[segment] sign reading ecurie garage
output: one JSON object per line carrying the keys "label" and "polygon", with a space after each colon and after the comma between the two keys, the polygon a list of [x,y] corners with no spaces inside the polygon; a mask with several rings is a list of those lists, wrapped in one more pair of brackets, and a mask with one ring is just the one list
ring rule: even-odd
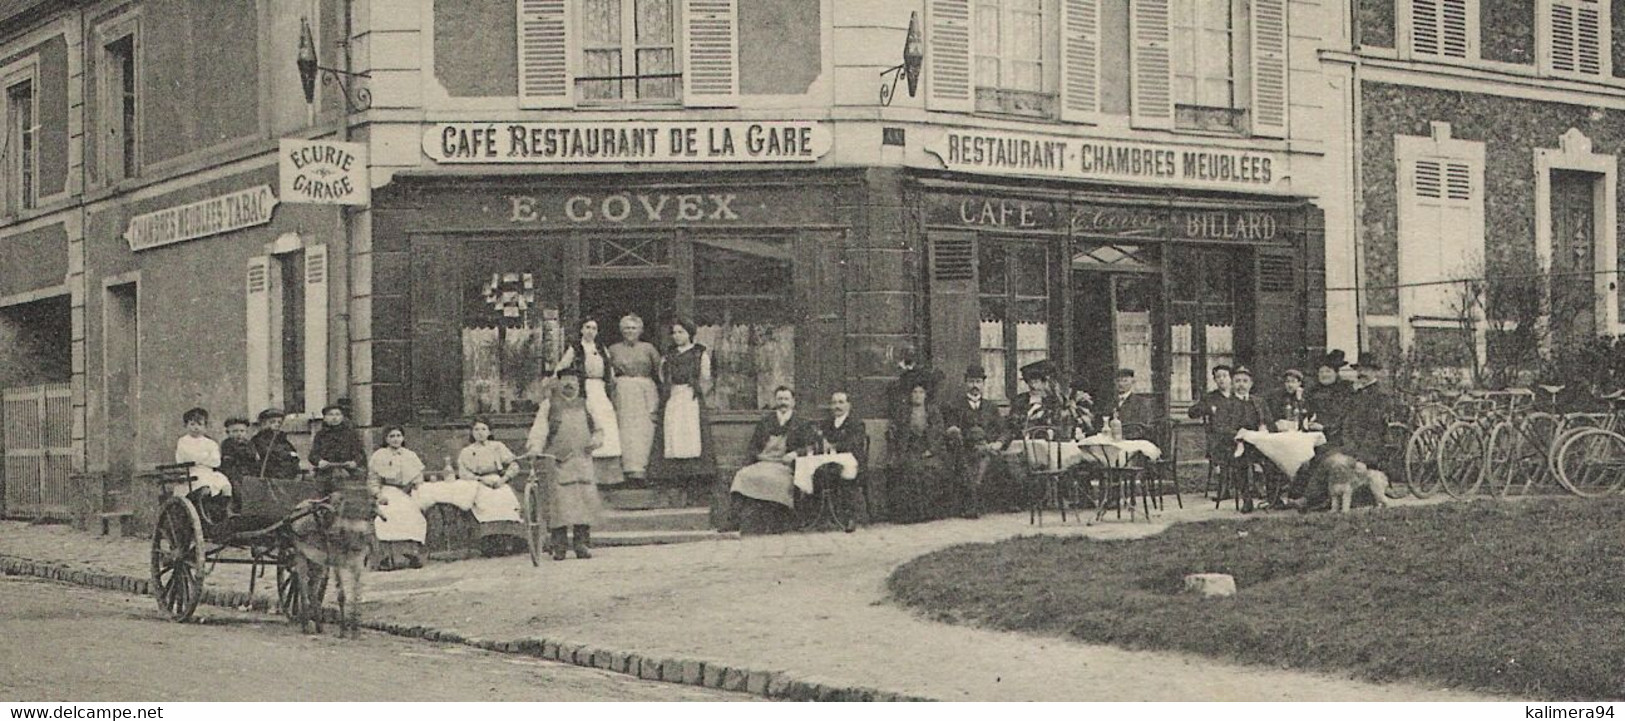
{"label": "sign reading ecurie garage", "polygon": [[283,202],[334,205],[367,205],[370,201],[365,144],[327,140],[282,139],[280,143],[280,194]]}
{"label": "sign reading ecurie garage", "polygon": [[431,126],[424,134],[422,144],[425,154],[440,163],[762,163],[815,161],[828,152],[832,143],[828,128],[813,121],[771,121],[751,122],[607,121],[583,122],[442,123]]}
{"label": "sign reading ecurie garage", "polygon": [[1233,149],[983,131],[947,131],[924,149],[939,158],[949,170],[1001,175],[1018,175],[1080,180],[1119,181],[1258,191],[1276,189],[1285,171],[1284,156],[1276,153]]}
{"label": "sign reading ecurie garage", "polygon": [[269,223],[278,200],[269,184],[188,204],[132,217],[124,236],[134,252]]}

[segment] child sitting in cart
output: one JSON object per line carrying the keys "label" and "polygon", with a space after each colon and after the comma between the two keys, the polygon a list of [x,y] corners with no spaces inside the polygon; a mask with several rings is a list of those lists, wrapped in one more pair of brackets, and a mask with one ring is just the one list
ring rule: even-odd
{"label": "child sitting in cart", "polygon": [[219,498],[223,501],[232,495],[232,486],[227,477],[218,470],[222,462],[219,444],[205,434],[209,419],[208,410],[201,408],[193,408],[183,413],[183,421],[188,433],[177,440],[175,455],[175,463],[192,463],[189,473],[192,479],[186,492],[196,493],[204,499]]}

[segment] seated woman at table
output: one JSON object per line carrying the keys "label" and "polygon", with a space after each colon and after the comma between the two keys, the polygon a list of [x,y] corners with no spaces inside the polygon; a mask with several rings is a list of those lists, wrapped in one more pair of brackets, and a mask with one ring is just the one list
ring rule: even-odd
{"label": "seated woman at table", "polygon": [[940,409],[927,404],[929,391],[924,382],[912,384],[907,404],[890,423],[888,430],[889,471],[888,476],[888,507],[893,521],[903,523],[926,521],[946,517],[952,510],[946,502],[942,445],[943,423]]}
{"label": "seated woman at table", "polygon": [[747,453],[755,462],[739,470],[733,478],[730,494],[737,510],[741,532],[757,533],[787,530],[793,519],[795,496],[793,464],[798,451],[808,451],[819,445],[816,427],[795,413],[796,401],[794,391],[785,385],[775,389],[773,411],[764,416],[756,425]]}
{"label": "seated woman at table", "polygon": [[509,483],[518,475],[520,468],[516,457],[505,444],[490,439],[491,429],[489,422],[482,418],[475,418],[470,425],[470,442],[458,455],[457,470],[459,479],[479,482],[471,509],[480,526],[481,549],[487,556],[513,554],[524,548],[519,501]]}
{"label": "seated woman at table", "polygon": [[374,528],[380,555],[378,570],[385,571],[406,567],[417,568],[422,567],[422,548],[426,538],[427,524],[420,502],[414,495],[414,490],[422,483],[425,467],[418,455],[405,447],[404,428],[390,425],[384,432],[384,445],[373,452],[367,466],[369,491],[378,504]]}

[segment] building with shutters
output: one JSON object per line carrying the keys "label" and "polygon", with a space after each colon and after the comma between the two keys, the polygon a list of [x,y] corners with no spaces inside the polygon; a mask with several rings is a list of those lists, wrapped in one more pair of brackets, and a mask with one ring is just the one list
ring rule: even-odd
{"label": "building with shutters", "polygon": [[[845,388],[862,416],[878,420],[901,347],[912,344],[955,383],[969,363],[988,368],[990,396],[1002,401],[1022,391],[1018,367],[1048,357],[1103,394],[1116,367],[1131,367],[1174,416],[1204,390],[1209,367],[1247,362],[1264,376],[1303,362],[1325,346],[1324,237],[1346,235],[1346,163],[1334,156],[1347,88],[1316,52],[1350,46],[1344,12],[1326,4],[1263,0],[308,0],[286,3],[19,1],[2,4],[8,130],[7,203],[19,208],[0,219],[0,331],[43,341],[3,351],[53,357],[27,385],[68,382],[72,463],[119,478],[168,458],[183,409],[202,404],[221,418],[276,406],[307,414],[342,396],[365,430],[401,423],[432,467],[458,449],[469,417],[489,416],[510,443],[525,435],[545,376],[584,317],[596,319],[609,337],[620,315],[641,314],[660,343],[672,318],[693,318],[716,364],[715,439],[724,466],[740,465],[750,427],[778,384],[795,385],[810,406]],[[354,139],[369,151],[370,204],[346,209],[296,202],[277,189],[276,142],[285,137]],[[352,108],[340,85],[318,82],[308,109],[295,65],[304,22],[321,65],[358,73],[368,101]],[[905,47],[920,50],[917,83],[882,74],[905,62]]]}
{"label": "building with shutters", "polygon": [[105,490],[130,490],[130,509],[150,515],[149,493],[126,484],[133,473],[172,460],[182,412],[196,405],[210,409],[217,436],[223,419],[275,405],[306,413],[347,392],[347,236],[344,216],[336,207],[278,203],[277,141],[284,137],[335,137],[343,133],[344,101],[332,88],[317,87],[314,106],[307,106],[295,64],[302,20],[309,22],[325,64],[344,64],[337,40],[346,36],[344,4],[327,0],[267,3],[14,0],[0,3],[0,117],[5,121],[0,185],[0,377],[5,517],[62,518],[108,507]]}
{"label": "building with shutters", "polygon": [[[1625,20],[1625,6],[1608,0],[1360,0],[1350,49],[1325,54],[1329,74],[1345,79],[1354,90],[1346,155],[1353,160],[1350,184],[1360,215],[1345,237],[1328,236],[1328,282],[1332,289],[1331,336],[1392,359],[1409,348],[1437,365],[1461,368],[1477,357],[1496,371],[1529,356],[1520,343],[1565,344],[1586,336],[1620,333],[1617,165],[1625,97],[1625,36],[1612,28]],[[1486,279],[1488,302],[1464,317],[1460,279]],[[1516,327],[1544,315],[1553,331],[1532,339]]]}

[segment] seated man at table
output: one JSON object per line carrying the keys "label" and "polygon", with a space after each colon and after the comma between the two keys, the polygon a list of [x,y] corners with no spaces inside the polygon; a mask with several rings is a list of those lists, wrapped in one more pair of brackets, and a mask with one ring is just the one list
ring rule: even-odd
{"label": "seated man at table", "polygon": [[735,473],[730,490],[739,511],[741,530],[751,532],[782,530],[788,526],[795,505],[793,463],[798,451],[806,451],[818,445],[818,432],[814,425],[795,413],[796,401],[794,391],[785,385],[775,389],[774,410],[763,417],[757,424],[746,454],[756,461]]}
{"label": "seated man at table", "polygon": [[1301,430],[1308,415],[1306,404],[1303,372],[1292,367],[1283,372],[1281,380],[1282,386],[1280,390],[1270,396],[1270,410],[1272,420],[1276,427],[1272,430]]}
{"label": "seated man at table", "polygon": [[[1252,394],[1253,380],[1251,371],[1244,366],[1238,366],[1232,372],[1232,389],[1234,394],[1226,420],[1227,425],[1233,425],[1232,440],[1241,429],[1270,432],[1271,414],[1264,400]],[[1255,466],[1265,470],[1266,477],[1271,465],[1254,447],[1243,445],[1243,455],[1235,458],[1232,451],[1231,464],[1234,472],[1243,477],[1249,466]],[[1253,511],[1253,493],[1259,489],[1247,489],[1243,502],[1243,512]],[[1269,483],[1269,490],[1273,492],[1280,484]]]}
{"label": "seated man at table", "polygon": [[986,375],[982,365],[973,364],[967,367],[965,374],[965,394],[945,404],[941,412],[945,429],[946,448],[952,460],[959,515],[968,518],[978,518],[982,509],[982,486],[991,464],[1005,442],[1004,421],[993,402],[984,398]]}
{"label": "seated man at table", "polygon": [[[821,439],[820,450],[825,453],[850,453],[857,459],[860,474],[867,468],[868,436],[863,422],[850,416],[851,405],[848,393],[844,391],[835,391],[830,398],[831,417],[817,424],[817,432]],[[849,519],[853,518],[855,510],[865,506],[858,497],[862,487],[854,481],[847,481],[842,478],[841,467],[834,463],[827,463],[815,470],[813,478],[815,494],[834,493],[834,498],[845,510],[843,517]]]}
{"label": "seated man at table", "polygon": [[1026,365],[1019,369],[1022,380],[1028,387],[1027,391],[1018,395],[1013,399],[1008,419],[1014,432],[1012,436],[1018,438],[1030,427],[1047,426],[1058,428],[1064,436],[1070,433],[1073,420],[1065,402],[1058,391],[1054,380],[1055,368],[1048,360],[1041,360]]}
{"label": "seated man at table", "polygon": [[[1118,420],[1122,425],[1149,429],[1158,421],[1161,414],[1153,397],[1149,394],[1135,392],[1136,373],[1132,368],[1121,368],[1117,370],[1114,384],[1116,393],[1108,415]],[[1131,437],[1138,434],[1126,433],[1126,437]]]}

